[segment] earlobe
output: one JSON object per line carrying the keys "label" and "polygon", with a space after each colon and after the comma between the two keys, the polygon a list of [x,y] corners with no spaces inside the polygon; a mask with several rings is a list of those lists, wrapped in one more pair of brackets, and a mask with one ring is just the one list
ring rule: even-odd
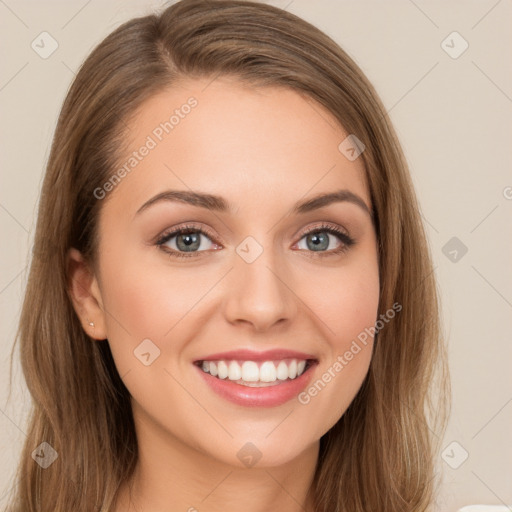
{"label": "earlobe", "polygon": [[101,292],[95,275],[88,263],[77,249],[71,248],[68,252],[68,290],[75,310],[84,330],[88,336],[94,339],[102,340],[107,338],[105,317]]}

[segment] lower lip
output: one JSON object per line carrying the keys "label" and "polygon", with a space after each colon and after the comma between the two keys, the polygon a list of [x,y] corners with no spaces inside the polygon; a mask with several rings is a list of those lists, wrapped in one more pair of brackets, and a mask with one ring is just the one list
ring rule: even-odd
{"label": "lower lip", "polygon": [[316,363],[313,363],[305,372],[298,377],[292,380],[288,380],[276,385],[264,387],[250,387],[238,384],[226,379],[221,379],[212,376],[204,371],[196,365],[194,365],[204,380],[210,387],[215,392],[222,397],[236,404],[248,407],[273,407],[281,405],[296,397],[308,384],[311,380]]}

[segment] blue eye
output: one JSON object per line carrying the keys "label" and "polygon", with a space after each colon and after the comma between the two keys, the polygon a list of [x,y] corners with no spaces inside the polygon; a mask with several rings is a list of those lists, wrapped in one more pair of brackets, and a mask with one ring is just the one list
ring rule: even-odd
{"label": "blue eye", "polygon": [[[346,252],[351,246],[355,244],[355,240],[342,230],[330,225],[321,225],[323,226],[316,227],[304,233],[299,243],[305,238],[306,247],[298,247],[309,251],[317,254],[314,255],[324,256],[340,254]],[[341,241],[340,245],[334,249],[328,250],[329,244],[336,239],[340,242]]]}
{"label": "blue eye", "polygon": [[[211,250],[218,250],[222,247],[211,240],[215,238],[208,230],[192,225],[187,225],[164,233],[156,242],[156,245],[173,257],[195,257],[200,255],[199,253]],[[306,246],[299,247],[300,250],[313,253],[313,255],[322,257],[342,254],[355,244],[355,240],[342,230],[332,225],[321,225],[321,226],[313,228],[303,234],[297,245],[300,245],[304,238]],[[336,239],[340,245],[332,249],[328,249],[330,244],[335,243]]]}
{"label": "blue eye", "polygon": [[[158,246],[163,247],[168,251],[170,255],[180,257],[186,257],[195,256],[197,252],[202,252],[212,248],[211,245],[216,245],[210,240],[211,235],[201,228],[193,226],[185,226],[166,233],[156,242]],[[202,238],[209,240],[210,246],[209,248],[207,243],[203,243]]]}

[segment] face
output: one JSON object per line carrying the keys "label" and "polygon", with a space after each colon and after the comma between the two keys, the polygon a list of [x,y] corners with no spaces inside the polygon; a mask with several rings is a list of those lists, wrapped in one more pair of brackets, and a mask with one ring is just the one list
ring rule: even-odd
{"label": "face", "polygon": [[[338,421],[354,398],[369,368],[373,337],[360,335],[376,323],[379,294],[377,242],[370,214],[371,205],[362,158],[349,159],[337,148],[348,135],[322,106],[286,88],[252,88],[222,77],[213,82],[198,80],[184,82],[146,102],[129,125],[130,151],[121,157],[117,181],[106,183],[96,194],[103,203],[99,223],[99,250],[93,288],[100,308],[87,314],[95,320],[97,338],[107,337],[119,373],[131,395],[138,436],[151,434],[164,443],[239,467],[247,465],[247,456],[257,454],[260,466],[273,466],[290,461],[312,446]],[[312,199],[337,192],[329,201]],[[104,190],[110,191],[107,199],[101,199]]]}

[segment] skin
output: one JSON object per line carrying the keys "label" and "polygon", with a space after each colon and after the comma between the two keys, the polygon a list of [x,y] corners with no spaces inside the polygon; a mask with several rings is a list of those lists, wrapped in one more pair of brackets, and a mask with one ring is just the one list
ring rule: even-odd
{"label": "skin", "polygon": [[[306,498],[317,460],[320,439],[345,412],[361,385],[371,360],[372,340],[305,406],[295,399],[277,407],[253,408],[236,405],[215,394],[201,379],[192,361],[216,352],[245,348],[261,351],[278,347],[314,354],[319,362],[311,382],[320,378],[365,328],[376,324],[379,295],[378,255],[375,230],[369,214],[351,202],[338,202],[305,214],[289,214],[296,201],[346,188],[371,205],[362,158],[350,162],[337,148],[348,134],[322,106],[292,90],[277,87],[253,88],[222,76],[213,81],[188,80],[148,100],[130,123],[130,152],[139,148],[159,123],[194,95],[199,104],[104,198],[99,221],[100,242],[97,263],[89,266],[75,249],[70,251],[73,302],[85,330],[94,340],[108,339],[119,373],[130,393],[139,446],[139,457],[130,503],[127,484],[122,486],[116,510],[154,512],[243,510],[249,512],[314,510]],[[198,257],[174,258],[153,242],[160,233],[191,222],[214,233],[213,241],[204,234]],[[183,203],[163,201],[135,214],[147,200],[167,189],[197,191],[223,196],[232,206],[233,212],[215,212]],[[320,226],[324,222],[342,229],[357,241],[345,253],[320,256],[302,234],[307,228]],[[134,356],[134,349],[147,337],[160,349],[160,356],[147,367]],[[252,236],[264,250],[253,263],[247,263],[235,250],[247,236]],[[257,447],[262,457],[254,467],[246,467],[236,455],[248,441]],[[329,235],[329,253],[344,243],[334,235]],[[176,250],[176,237],[166,245]]]}

